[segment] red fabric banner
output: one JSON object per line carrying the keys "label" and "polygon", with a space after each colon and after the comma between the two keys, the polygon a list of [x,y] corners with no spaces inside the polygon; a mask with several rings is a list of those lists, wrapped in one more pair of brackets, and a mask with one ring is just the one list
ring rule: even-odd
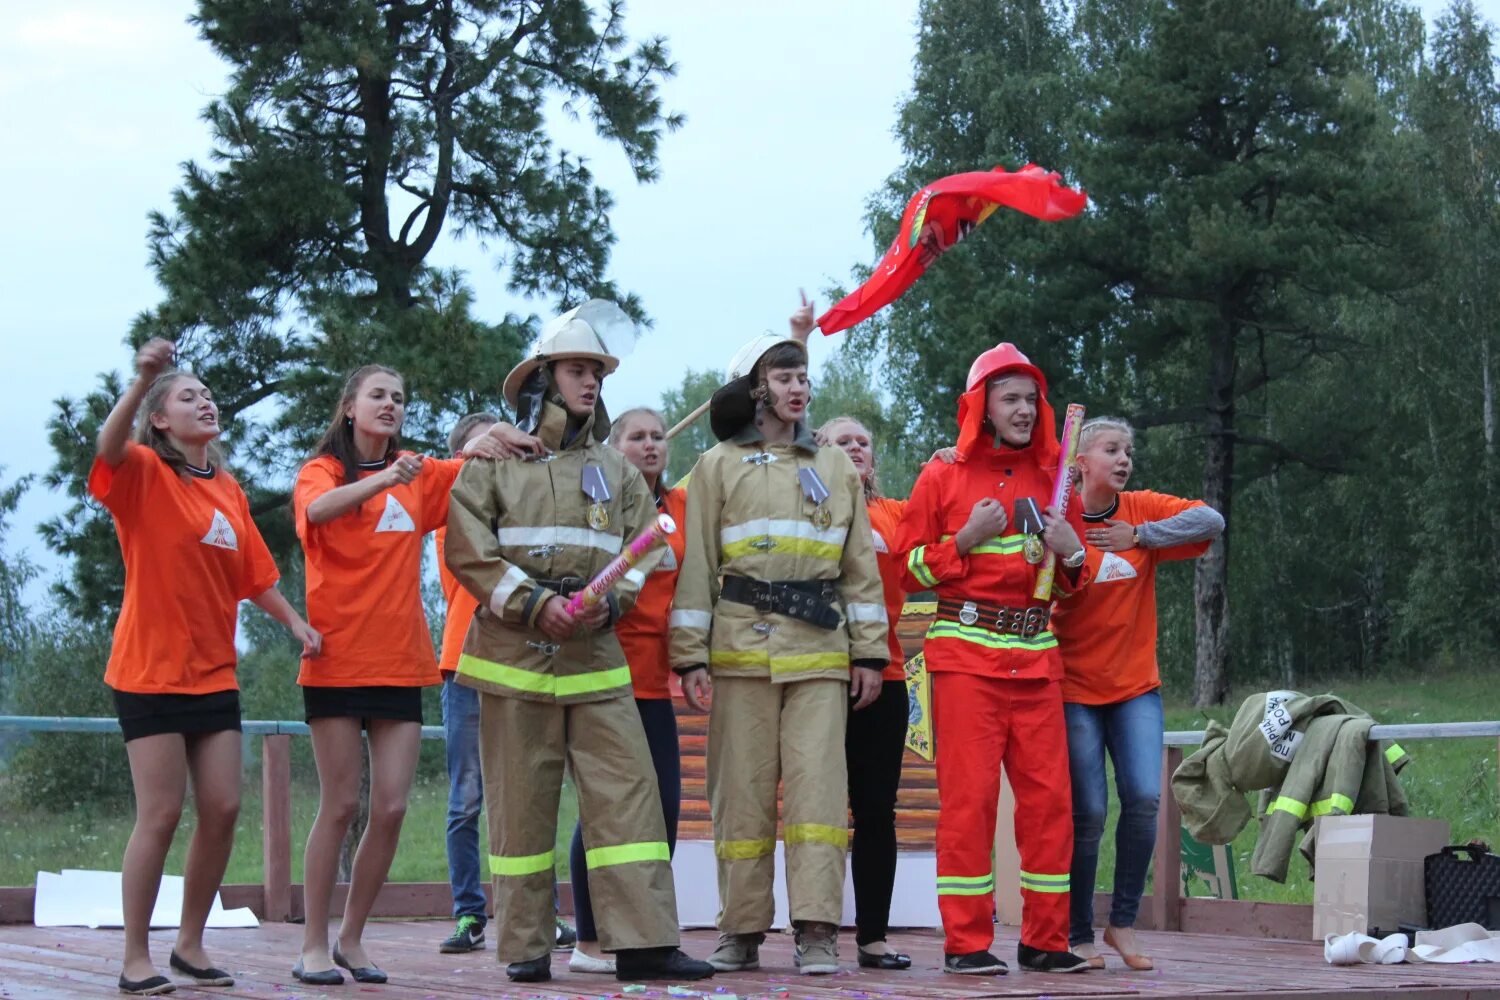
{"label": "red fabric banner", "polygon": [[897,236],[868,281],[823,314],[816,322],[825,335],[837,333],[866,319],[902,295],[935,259],[962,240],[1001,205],[1045,221],[1057,221],[1081,214],[1087,202],[1086,193],[1061,185],[1059,175],[1030,164],[1014,173],[1001,167],[946,176],[922,188],[907,204]]}

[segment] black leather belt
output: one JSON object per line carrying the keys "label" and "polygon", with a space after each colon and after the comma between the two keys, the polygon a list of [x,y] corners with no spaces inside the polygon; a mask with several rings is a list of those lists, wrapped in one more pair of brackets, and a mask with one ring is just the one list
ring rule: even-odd
{"label": "black leather belt", "polygon": [[808,623],[825,630],[838,629],[841,615],[834,603],[837,595],[833,581],[821,580],[791,581],[766,581],[726,574],[721,591],[721,599],[752,606],[762,613],[777,613]]}
{"label": "black leather belt", "polygon": [[588,580],[582,577],[569,576],[558,579],[535,579],[536,583],[563,597],[570,597],[587,586]]}
{"label": "black leather belt", "polygon": [[1018,635],[1026,639],[1034,638],[1049,626],[1051,608],[1042,606],[1012,607],[989,602],[970,600],[940,599],[935,617],[941,620],[954,621],[966,626],[981,627],[997,633]]}

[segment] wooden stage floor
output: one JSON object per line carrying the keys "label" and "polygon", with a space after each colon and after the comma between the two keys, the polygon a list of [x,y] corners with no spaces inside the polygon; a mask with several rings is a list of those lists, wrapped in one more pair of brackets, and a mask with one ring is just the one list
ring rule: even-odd
{"label": "wooden stage floor", "polygon": [[[180,986],[173,996],[201,1000],[222,997],[274,1000],[505,1000],[620,997],[626,1000],[702,996],[715,1000],[782,997],[815,1000],[935,1000],[992,997],[1318,997],[1399,997],[1408,1000],[1443,997],[1500,997],[1500,968],[1494,965],[1329,967],[1317,944],[1172,933],[1139,933],[1158,965],[1152,973],[1129,972],[1112,953],[1107,970],[1077,975],[1043,975],[1015,970],[1015,930],[1001,927],[996,952],[1014,967],[1007,977],[965,979],[940,973],[941,939],[929,931],[894,933],[891,941],[914,956],[914,968],[907,973],[880,973],[858,969],[851,960],[843,973],[825,978],[795,975],[790,935],[773,934],[762,951],[764,966],[761,972],[722,975],[669,992],[667,984],[649,984],[643,993],[607,977],[574,975],[566,972],[566,954],[554,955],[554,981],[533,987],[510,984],[496,964],[493,950],[453,956],[439,954],[436,945],[452,925],[445,921],[379,921],[371,926],[366,940],[370,953],[393,977],[385,986],[306,987],[288,974],[302,934],[299,925],[267,924],[258,929],[209,931],[208,944],[217,964],[237,976],[237,986],[225,990]],[[63,1000],[117,996],[121,932],[0,925],[0,1000]],[[710,952],[715,935],[699,930],[685,935],[685,949],[699,958]],[[153,933],[154,956],[164,970],[174,933]],[[844,932],[840,952],[853,956],[852,932]]]}

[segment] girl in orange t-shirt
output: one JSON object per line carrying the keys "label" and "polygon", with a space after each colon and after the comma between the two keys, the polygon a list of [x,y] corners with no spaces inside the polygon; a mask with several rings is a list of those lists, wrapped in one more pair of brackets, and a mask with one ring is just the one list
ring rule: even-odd
{"label": "girl in orange t-shirt", "polygon": [[[421,687],[439,683],[440,675],[419,591],[423,535],[446,523],[449,492],[463,460],[432,460],[397,448],[406,402],[401,374],[381,365],[365,365],[350,375],[315,455],[299,471],[293,494],[294,517],[305,556],[308,618],[323,635],[322,656],[303,659],[300,677],[320,783],[319,809],[305,848],[305,942],[292,974],[305,984],[330,985],[344,981],[335,965],[344,967],[359,982],[386,982],[386,974],[372,964],[362,945],[363,930],[394,855],[418,756],[421,722]],[[362,729],[368,733],[371,777],[369,822],[358,846],[338,940],[330,952],[328,918],[340,850],[357,807],[361,777]],[[500,458],[503,449],[488,450],[480,438],[471,452]]]}
{"label": "girl in orange t-shirt", "polygon": [[169,965],[204,986],[232,986],[232,977],[211,965],[202,945],[203,928],[231,852],[240,799],[241,741],[234,638],[239,601],[249,599],[287,626],[313,656],[321,639],[276,589],[278,572],[251,516],[244,492],[223,467],[214,443],[220,432],[217,408],[208,389],[191,372],[169,370],[175,345],[155,338],[140,348],[135,359],[137,374],[101,427],[87,489],[113,516],[125,564],[125,591],[105,678],[113,694],[131,768],[137,816],[121,865],[125,951],[119,989],[143,995],[171,989],[170,980],[156,973],[149,954],[148,930],[168,849],[173,840],[191,775],[197,822],[187,856],[181,921]]}
{"label": "girl in orange t-shirt", "polygon": [[1111,417],[1089,420],[1080,431],[1078,465],[1090,585],[1058,603],[1051,618],[1065,668],[1062,687],[1067,728],[1074,823],[1069,938],[1070,950],[1100,969],[1105,963],[1094,947],[1093,898],[1099,844],[1107,812],[1106,751],[1113,763],[1121,809],[1116,835],[1116,863],[1111,911],[1103,939],[1133,969],[1151,969],[1151,959],[1140,953],[1132,931],[1154,845],[1160,784],[1163,719],[1156,649],[1155,571],[1161,560],[1196,558],[1223,529],[1223,517],[1201,502],[1147,491],[1123,492],[1133,468],[1133,431],[1127,423]]}
{"label": "girl in orange t-shirt", "polygon": [[847,453],[861,477],[867,503],[889,625],[888,640],[890,658],[882,676],[882,689],[877,699],[865,709],[850,713],[846,735],[850,806],[854,824],[850,861],[855,898],[858,959],[860,966],[896,970],[910,968],[910,957],[892,950],[886,941],[897,859],[895,812],[909,719],[909,707],[904,668],[905,658],[895,631],[904,602],[904,563],[893,547],[896,530],[906,503],[879,495],[871,433],[854,417],[838,416],[824,423],[815,434],[820,444],[836,446]]}
{"label": "girl in orange t-shirt", "polygon": [[[687,543],[681,530],[667,537],[668,552],[641,588],[635,605],[614,626],[630,670],[637,705],[655,769],[665,822],[669,853],[675,848],[681,800],[681,773],[678,731],[669,683],[668,622],[678,574]],[[684,522],[687,490],[681,485],[666,489],[663,480],[668,454],[665,420],[661,413],[648,407],[628,410],[613,421],[608,443],[625,455],[642,473],[655,498],[658,510],[671,516],[680,527]],[[578,943],[568,965],[572,972],[614,972],[614,961],[601,953],[592,910],[581,825],[575,827],[571,849],[571,868]]]}

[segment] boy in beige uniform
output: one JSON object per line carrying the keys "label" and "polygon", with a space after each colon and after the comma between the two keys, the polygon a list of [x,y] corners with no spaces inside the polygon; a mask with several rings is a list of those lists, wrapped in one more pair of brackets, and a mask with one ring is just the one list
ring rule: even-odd
{"label": "boy in beige uniform", "polygon": [[731,381],[714,396],[710,414],[719,444],[702,456],[689,479],[685,555],[671,616],[671,659],[690,704],[701,709],[712,687],[707,764],[720,896],[720,944],[709,963],[722,972],[758,968],[758,948],[772,922],[778,780],[782,783],[788,895],[802,973],[823,974],[838,971],[836,936],[841,913],[848,834],[844,733],[850,696],[861,709],[878,695],[887,658],[887,622],[869,522],[857,471],[841,449],[818,447],[804,423],[808,392],[805,350],[800,343],[767,336],[748,344],[731,364]]}
{"label": "boy in beige uniform", "polygon": [[680,953],[675,892],[654,770],[633,699],[630,672],[611,626],[631,604],[660,554],[649,555],[622,579],[607,599],[570,616],[566,601],[652,522],[657,510],[641,475],[621,454],[603,445],[609,422],[599,395],[600,382],[617,364],[596,331],[607,323],[628,322],[615,305],[595,300],[549,324],[532,355],[508,375],[503,392],[522,429],[538,437],[552,454],[528,461],[469,463],[454,486],[444,556],[451,573],[480,600],[457,666],[457,682],[480,691],[480,741],[489,825],[499,956],[513,982],[548,981],[554,938],[552,888],[557,811],[565,757],[574,775],[601,945],[615,954],[618,979],[697,979],[712,975],[713,969]]}

